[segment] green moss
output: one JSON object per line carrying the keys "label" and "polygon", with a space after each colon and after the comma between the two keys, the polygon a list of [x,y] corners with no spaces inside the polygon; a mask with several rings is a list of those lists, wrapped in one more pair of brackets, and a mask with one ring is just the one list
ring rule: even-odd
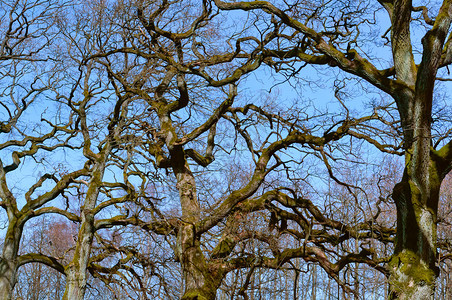
{"label": "green moss", "polygon": [[434,285],[436,277],[434,270],[431,270],[420,258],[416,253],[408,250],[405,250],[393,256],[389,264],[392,273],[390,281],[392,287],[391,289],[397,293],[403,291],[403,294],[409,295],[413,293],[419,285]]}
{"label": "green moss", "polygon": [[212,300],[216,299],[216,285],[212,282],[207,282],[202,286],[204,287],[199,288],[191,289],[185,292],[181,299],[182,300]]}
{"label": "green moss", "polygon": [[202,291],[198,290],[192,290],[187,292],[186,292],[181,299],[184,300],[208,300],[210,299],[202,295]]}
{"label": "green moss", "polygon": [[227,256],[232,251],[235,246],[235,240],[231,237],[226,237],[220,241],[212,252],[212,253],[211,257],[215,259],[216,258],[223,258]]}

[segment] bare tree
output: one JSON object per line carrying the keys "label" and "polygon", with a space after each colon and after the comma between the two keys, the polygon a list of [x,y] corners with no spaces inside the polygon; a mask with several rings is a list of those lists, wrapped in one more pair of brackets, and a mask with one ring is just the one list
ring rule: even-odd
{"label": "bare tree", "polygon": [[[58,32],[54,22],[54,17],[62,7],[61,3],[53,1],[2,1],[0,10],[1,22],[0,34],[1,38],[0,56],[1,66],[1,112],[2,120],[0,124],[2,160],[0,164],[1,198],[0,205],[6,214],[8,221],[0,262],[0,298],[9,300],[15,283],[17,269],[23,262],[18,256],[19,247],[24,225],[32,217],[45,213],[47,209],[39,209],[45,204],[61,194],[64,188],[84,172],[81,170],[62,175],[46,173],[38,177],[35,182],[29,182],[26,190],[15,186],[14,180],[9,179],[27,159],[27,165],[34,166],[33,160],[39,164],[41,151],[56,151],[62,148],[72,149],[74,145],[69,141],[73,134],[71,118],[63,115],[45,113],[45,109],[38,109],[41,104],[50,110],[56,108],[56,103],[42,103],[41,98],[57,96],[52,91],[56,86],[53,69],[55,65],[50,47],[53,43]],[[50,182],[58,183],[53,187],[50,183],[47,192],[39,195],[35,193]],[[34,110],[33,121],[30,121],[30,110]],[[57,209],[53,212],[65,213]],[[37,118],[40,122],[33,123]]]}
{"label": "bare tree", "polygon": [[[106,291],[119,298],[170,298],[195,299],[276,297],[285,298],[332,296],[360,299],[360,295],[385,295],[391,298],[432,299],[438,277],[438,264],[446,271],[449,258],[437,250],[448,252],[447,238],[437,241],[439,193],[441,182],[451,168],[449,103],[440,97],[439,81],[450,81],[441,69],[449,65],[450,2],[424,7],[413,7],[410,1],[328,1],[315,3],[298,1],[251,2],[138,0],[78,2],[59,16],[48,30],[56,28],[60,48],[47,48],[49,44],[37,44],[40,50],[58,51],[60,66],[53,65],[49,83],[42,84],[48,98],[40,101],[59,104],[56,119],[43,112],[45,126],[31,117],[28,122],[42,127],[19,123],[34,94],[45,93],[30,83],[30,94],[3,107],[10,120],[4,131],[21,137],[4,142],[2,148],[14,159],[0,170],[2,206],[9,216],[0,275],[10,296],[18,267],[27,263],[44,263],[67,275],[64,299],[79,299]],[[18,253],[23,226],[31,217],[56,212],[79,225],[71,259],[64,262],[48,253]],[[69,149],[75,160],[60,174],[47,172],[25,188],[26,184],[16,184],[20,193],[8,187],[6,177],[29,157],[36,159],[43,149],[58,153],[58,149]],[[12,40],[8,37],[2,49],[8,57],[7,66],[14,66],[8,53]],[[21,90],[16,73],[6,85]],[[20,209],[15,195],[24,194],[27,201]],[[48,164],[37,167],[49,171]]]}
{"label": "bare tree", "polygon": [[[208,1],[204,1],[201,10],[191,2],[139,2],[117,7],[113,11],[124,16],[119,23],[118,37],[110,39],[124,41],[124,45],[105,44],[102,52],[89,58],[103,65],[118,87],[120,98],[130,94],[142,99],[150,115],[141,123],[147,136],[144,146],[156,169],[163,169],[177,189],[180,215],[167,216],[152,206],[154,223],[150,230],[158,234],[171,234],[175,236],[175,258],[180,262],[182,270],[182,299],[206,298],[213,299],[223,279],[233,270],[248,269],[249,273],[240,294],[244,295],[254,270],[266,268],[279,270],[292,259],[301,257],[308,261],[320,263],[329,275],[348,292],[352,292],[337,274],[350,263],[365,262],[384,272],[383,261],[370,259],[370,249],[361,249],[359,253],[345,253],[336,257],[337,263],[325,259],[327,251],[320,245],[278,248],[280,234],[264,234],[262,225],[256,230],[243,230],[237,220],[259,215],[259,211],[268,211],[270,227],[278,227],[278,232],[288,231],[288,220],[293,220],[300,229],[289,231],[293,238],[306,239],[312,236],[321,239],[332,240],[345,235],[346,239],[358,239],[363,233],[324,214],[310,200],[299,197],[296,188],[267,183],[269,173],[290,171],[290,152],[284,150],[300,147],[306,155],[325,163],[330,152],[327,147],[343,138],[352,129],[372,121],[381,122],[377,114],[343,121],[331,126],[323,124],[313,131],[304,121],[317,115],[302,117],[301,108],[298,113],[281,110],[279,114],[250,103],[235,107],[238,81],[267,61],[268,54],[259,50],[271,45],[280,35],[280,25],[266,29],[260,38],[249,37],[237,38],[232,42],[230,38],[235,33],[227,33],[223,44],[217,42],[222,35],[213,31],[217,13]],[[217,154],[245,151],[253,166],[242,184],[226,187],[225,192],[212,194],[204,202],[199,195],[198,181],[203,179],[192,170],[209,170]],[[365,219],[357,226],[371,236],[374,229]],[[312,228],[297,207],[304,209],[310,218],[315,218],[317,228]],[[205,109],[205,101],[213,97],[224,97],[222,101]],[[219,135],[225,141],[218,152],[214,152]],[[254,25],[245,24],[238,33],[250,31]],[[253,251],[255,241],[264,249],[262,253]],[[382,226],[380,230],[390,235],[395,232]],[[213,234],[220,235],[218,240],[207,238]],[[192,118],[192,114],[201,114],[199,119]],[[210,48],[218,44],[216,52]],[[126,13],[137,11],[135,16]],[[286,209],[296,209],[290,214]],[[236,247],[243,249],[237,253]]]}
{"label": "bare tree", "polygon": [[[437,72],[450,64],[450,55],[449,38],[451,15],[451,6],[449,1],[444,1],[437,6],[413,7],[412,1],[379,1],[380,6],[385,9],[391,25],[389,41],[393,64],[380,69],[376,61],[377,55],[371,55],[365,47],[366,41],[363,26],[368,21],[378,23],[377,15],[372,16],[379,8],[369,2],[349,2],[346,7],[342,3],[335,7],[331,5],[312,7],[312,4],[274,5],[268,2],[240,2],[230,3],[214,1],[221,9],[260,10],[278,20],[277,24],[286,28],[285,34],[281,36],[280,43],[266,48],[264,52],[277,60],[272,64],[276,66],[285,65],[286,60],[295,60],[309,64],[329,65],[360,78],[390,96],[395,102],[400,118],[399,124],[403,132],[401,149],[405,158],[405,168],[401,182],[394,187],[392,196],[397,206],[397,240],[394,253],[389,264],[390,278],[390,292],[392,298],[404,298],[429,299],[433,297],[436,279],[438,275],[437,261],[437,212],[440,186],[443,179],[451,169],[451,160],[450,143],[446,140],[449,132],[435,132],[433,104],[434,91],[438,81]],[[363,139],[385,152],[388,147],[371,136],[353,132],[348,132],[358,138]],[[421,40],[409,33],[415,21],[422,26]],[[432,17],[433,11],[439,12]],[[416,55],[416,51],[420,51],[421,55]]]}
{"label": "bare tree", "polygon": [[[21,252],[22,255],[29,255],[32,253],[44,254],[50,257],[54,257],[59,262],[64,265],[68,263],[74,248],[75,243],[73,237],[76,232],[74,223],[69,224],[61,219],[56,220],[48,215],[44,215],[29,222],[24,231],[24,238],[22,239]],[[55,299],[61,299],[64,291],[65,281],[64,275],[57,270],[41,263],[29,263],[20,267],[17,278],[18,276],[16,287],[14,293],[14,298],[33,299],[38,299],[44,297]]]}

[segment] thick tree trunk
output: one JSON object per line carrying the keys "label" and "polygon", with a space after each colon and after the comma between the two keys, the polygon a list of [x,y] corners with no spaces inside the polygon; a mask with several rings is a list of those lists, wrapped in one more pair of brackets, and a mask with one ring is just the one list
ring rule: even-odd
{"label": "thick tree trunk", "polygon": [[399,93],[398,104],[404,135],[405,161],[405,168],[402,181],[394,187],[393,198],[397,207],[397,230],[395,251],[389,265],[391,274],[390,279],[390,299],[434,299],[435,285],[439,272],[437,265],[437,229],[436,225],[440,184],[445,175],[440,166],[441,162],[437,156],[437,152],[432,148],[431,121],[434,84],[441,51],[437,41],[433,37],[433,33],[429,32],[423,39],[424,51],[422,61],[417,71],[415,86],[411,80],[407,80],[407,85],[415,87]]}
{"label": "thick tree trunk", "polygon": [[421,63],[416,66],[412,50],[410,32],[412,5],[412,0],[401,0],[397,1],[379,1],[388,11],[391,17],[392,28],[391,33],[391,41],[397,81],[405,83],[405,88],[397,90],[394,94],[401,120],[404,135],[405,161],[405,168],[402,181],[394,187],[393,198],[397,206],[397,236],[394,254],[389,265],[391,274],[390,279],[390,299],[433,299],[436,279],[439,274],[436,257],[437,237],[437,231],[436,224],[440,184],[445,175],[440,164],[449,163],[438,158],[438,152],[432,149],[432,104],[437,72],[441,65],[441,60],[444,54],[444,48],[451,22],[452,6],[450,1],[444,1],[432,27],[422,39],[423,50]]}
{"label": "thick tree trunk", "polygon": [[93,228],[94,218],[91,214],[82,211],[82,226],[79,232],[77,243],[73,259],[66,269],[66,283],[65,292],[63,296],[63,300],[83,300],[85,294],[87,282],[87,268],[89,261],[94,232]]}
{"label": "thick tree trunk", "polygon": [[437,226],[436,226],[440,186],[444,175],[440,167],[441,162],[436,159],[435,152],[431,147],[431,104],[432,94],[422,94],[411,101],[412,105],[410,108],[413,118],[406,122],[405,133],[406,152],[405,157],[405,168],[402,181],[394,187],[393,198],[397,207],[397,230],[395,251],[389,265],[391,274],[390,279],[390,299],[434,299],[435,285],[439,272],[437,265]]}
{"label": "thick tree trunk", "polygon": [[208,267],[200,246],[200,238],[196,233],[195,226],[196,222],[200,220],[200,208],[197,197],[195,179],[185,158],[185,154],[181,147],[174,147],[171,152],[173,168],[177,181],[177,187],[179,194],[182,212],[183,225],[179,228],[177,236],[177,255],[181,263],[183,280],[183,292],[182,299],[185,300],[214,300],[216,297],[216,291],[221,281]]}
{"label": "thick tree trunk", "polygon": [[0,258],[0,299],[8,300],[12,299],[12,293],[14,288],[16,277],[16,271],[17,267],[13,259],[6,256]]}
{"label": "thick tree trunk", "polygon": [[2,254],[0,257],[0,299],[4,300],[8,300],[12,299],[13,290],[16,283],[16,278],[18,266],[18,254],[20,241],[22,233],[22,227],[17,225],[17,222],[14,222],[14,220],[10,220],[9,226],[6,235]]}
{"label": "thick tree trunk", "polygon": [[15,284],[16,280],[17,264],[17,251],[14,246],[10,243],[3,246],[3,254],[0,258],[0,299],[4,299],[7,300],[12,299],[12,294]]}
{"label": "thick tree trunk", "polygon": [[215,278],[208,268],[203,254],[201,251],[199,239],[195,235],[194,226],[190,225],[186,225],[179,228],[178,241],[181,251],[181,255],[180,255],[183,274],[183,281],[184,289],[182,299],[185,300],[212,300],[216,299],[216,291],[219,285],[219,279]]}
{"label": "thick tree trunk", "polygon": [[94,168],[92,176],[81,213],[81,226],[79,230],[73,258],[66,268],[65,272],[67,277],[66,282],[65,292],[63,296],[63,300],[83,300],[86,289],[88,275],[87,272],[95,230],[94,225],[94,215],[93,210],[96,205],[99,192],[104,174],[107,152],[106,150],[102,157]]}
{"label": "thick tree trunk", "polygon": [[[390,280],[390,299],[433,299],[434,295],[435,282],[439,272],[437,265],[436,252],[437,246],[436,223],[439,185],[435,182],[431,182],[431,189],[429,195],[423,195],[421,191],[406,170],[403,179],[394,189],[393,196],[397,206],[397,236],[395,252],[390,262],[391,275]],[[426,197],[428,201],[423,201]]]}

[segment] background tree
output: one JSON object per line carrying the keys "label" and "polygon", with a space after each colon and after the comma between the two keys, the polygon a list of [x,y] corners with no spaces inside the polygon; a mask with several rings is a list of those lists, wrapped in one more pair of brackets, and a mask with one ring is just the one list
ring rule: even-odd
{"label": "background tree", "polygon": [[[37,218],[29,222],[30,228],[24,228],[25,232],[21,247],[21,254],[26,255],[30,253],[38,253],[53,257],[63,265],[67,264],[74,247],[75,224],[67,224],[63,219],[55,220],[47,215],[45,215],[41,218]],[[61,299],[64,292],[65,280],[64,275],[59,271],[40,263],[35,263],[24,264],[18,271],[16,288],[13,298],[34,299],[38,299],[41,297],[46,297],[54,299]]]}

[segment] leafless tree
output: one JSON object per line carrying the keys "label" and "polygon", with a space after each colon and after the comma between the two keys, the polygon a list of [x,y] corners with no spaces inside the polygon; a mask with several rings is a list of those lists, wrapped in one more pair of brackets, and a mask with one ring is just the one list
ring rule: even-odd
{"label": "leafless tree", "polygon": [[[383,143],[371,135],[351,130],[347,132],[358,139],[363,139],[382,151],[401,151],[405,158],[405,168],[402,179],[394,188],[392,195],[397,207],[397,238],[394,253],[389,264],[390,298],[404,298],[429,299],[433,298],[436,279],[438,275],[437,240],[437,215],[440,185],[452,165],[448,130],[437,131],[434,122],[434,92],[440,79],[441,69],[449,65],[451,60],[449,42],[451,15],[451,5],[448,1],[428,6],[414,7],[411,1],[381,1],[377,4],[365,1],[341,3],[301,4],[275,3],[254,1],[229,3],[221,1],[214,1],[219,8],[226,10],[262,11],[285,31],[280,34],[279,42],[266,47],[263,53],[275,59],[271,63],[277,69],[295,61],[306,64],[329,66],[352,75],[391,97],[399,115],[402,145]],[[369,44],[373,46],[364,27],[372,23],[379,24],[382,17],[377,11],[383,7],[391,27],[383,35],[383,39],[387,39],[387,50],[393,62],[385,64],[382,69],[376,60],[385,58],[367,48]],[[420,37],[411,35],[410,30],[420,23]]]}
{"label": "leafless tree", "polygon": [[[428,299],[448,284],[447,277],[439,277],[439,268],[448,273],[448,209],[445,203],[438,214],[440,186],[452,164],[450,145],[450,105],[441,86],[449,81],[446,67],[450,64],[450,3],[446,1],[426,7],[414,7],[410,1],[367,1],[275,2],[171,1],[81,1],[68,6],[43,32],[57,32],[58,47],[37,43],[38,53],[59,53],[52,68],[39,58],[32,62],[45,67],[37,74],[48,74],[42,91],[35,88],[44,75],[37,76],[22,100],[2,105],[9,118],[1,131],[21,138],[6,139],[1,149],[12,157],[12,163],[0,168],[2,206],[8,214],[8,230],[4,245],[0,279],[7,288],[5,298],[10,297],[18,267],[28,263],[43,263],[66,275],[65,299],[79,299],[104,293],[122,299],[176,298],[189,299],[241,298],[250,299],[265,295],[275,298],[337,297],[360,299],[361,295],[407,299]],[[63,262],[50,253],[25,252],[17,255],[25,221],[50,211],[78,224],[71,257]],[[49,173],[49,164],[36,165],[47,172],[32,184],[16,183],[17,191],[8,187],[6,178],[30,157],[37,160],[44,149],[55,153],[66,148],[74,159],[63,173]],[[46,94],[42,107],[59,104],[53,120],[44,108],[43,122],[23,114],[35,94]],[[3,51],[5,66],[11,68],[30,56],[10,56],[19,51],[11,33],[5,33]],[[19,90],[33,77],[14,74],[4,85]],[[25,195],[26,205],[17,205],[17,195]],[[25,14],[18,13],[14,22],[22,22]],[[60,155],[53,158],[61,164]]]}

